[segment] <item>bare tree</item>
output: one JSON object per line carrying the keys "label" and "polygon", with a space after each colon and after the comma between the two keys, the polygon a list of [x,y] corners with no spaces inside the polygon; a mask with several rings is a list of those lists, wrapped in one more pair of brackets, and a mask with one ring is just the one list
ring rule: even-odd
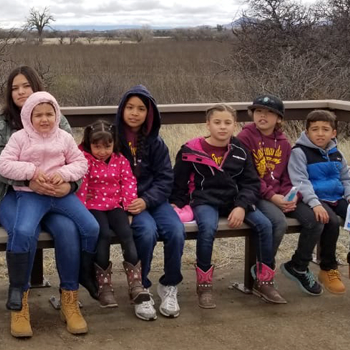
{"label": "bare tree", "polygon": [[10,30],[0,29],[0,96],[3,96],[4,88],[5,88],[6,80],[8,72],[11,68],[13,63],[11,59],[11,53],[10,55],[11,50],[17,42],[19,42],[21,37],[23,33],[23,30],[9,29]]}
{"label": "bare tree", "polygon": [[29,16],[29,18],[27,18],[27,24],[29,28],[29,29],[34,30],[33,29],[37,30],[38,35],[39,43],[42,44],[42,40],[43,32],[45,27],[49,27],[50,29],[50,22],[55,21],[54,17],[50,14],[49,8],[45,7],[42,11],[31,8]]}

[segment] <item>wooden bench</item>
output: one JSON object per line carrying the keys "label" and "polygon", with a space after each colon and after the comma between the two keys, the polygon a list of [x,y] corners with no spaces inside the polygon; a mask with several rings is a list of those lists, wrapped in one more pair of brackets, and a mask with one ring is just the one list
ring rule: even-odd
{"label": "wooden bench", "polygon": [[[234,283],[233,286],[244,292],[250,292],[252,288],[253,282],[250,272],[250,268],[255,264],[256,258],[256,252],[253,238],[251,235],[251,230],[248,225],[244,224],[239,228],[235,229],[228,227],[226,219],[220,219],[216,238],[229,238],[244,237],[245,239],[244,279],[244,283]],[[42,232],[39,237],[31,280],[32,287],[41,287],[50,286],[49,282],[45,280],[43,272],[43,249],[54,248],[54,243],[51,236],[47,232]],[[197,231],[198,229],[196,223],[193,222],[185,224],[186,236],[186,240],[192,240],[196,239]],[[296,233],[300,232],[300,223],[295,219],[287,218],[288,226],[287,233]],[[0,251],[5,251],[7,242],[7,232],[2,228],[0,228]],[[119,242],[115,239],[111,239],[113,244],[117,244]]]}

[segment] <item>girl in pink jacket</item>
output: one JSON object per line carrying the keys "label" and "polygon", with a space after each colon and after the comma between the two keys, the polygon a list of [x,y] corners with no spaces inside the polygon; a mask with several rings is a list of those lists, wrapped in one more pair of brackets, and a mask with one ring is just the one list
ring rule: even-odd
{"label": "girl in pink jacket", "polygon": [[[40,91],[32,94],[26,101],[21,110],[21,117],[23,128],[12,135],[0,156],[0,175],[10,179],[27,182],[29,187],[29,181],[34,180],[43,184],[47,183],[58,184],[77,181],[83,177],[87,170],[87,162],[83,154],[78,148],[72,136],[65,131],[59,128],[60,116],[60,108],[55,98],[47,92]],[[92,258],[95,252],[99,229],[98,223],[73,192],[63,197],[55,197],[54,193],[50,196],[37,194],[28,187],[21,187],[13,186],[17,193],[17,209],[16,218],[13,229],[13,237],[9,251],[21,249],[25,252],[29,252],[31,239],[40,233],[39,224],[44,215],[50,212],[55,212],[66,216],[73,220],[77,226],[81,235],[82,259],[80,274],[80,283],[85,286],[89,286],[94,283]]]}
{"label": "girl in pink jacket", "polygon": [[83,183],[77,195],[97,220],[100,226],[100,230],[95,263],[96,277],[98,285],[98,297],[101,307],[117,307],[111,280],[112,264],[109,260],[110,256],[110,247],[111,229],[121,243],[124,260],[123,264],[127,277],[130,299],[137,304],[150,300],[149,292],[143,287],[141,280],[141,268],[127,214],[128,207],[137,196],[137,184],[128,160],[118,151],[118,142],[116,138],[115,127],[102,119],[85,128],[83,140],[80,146],[88,162],[88,171],[84,178]]}

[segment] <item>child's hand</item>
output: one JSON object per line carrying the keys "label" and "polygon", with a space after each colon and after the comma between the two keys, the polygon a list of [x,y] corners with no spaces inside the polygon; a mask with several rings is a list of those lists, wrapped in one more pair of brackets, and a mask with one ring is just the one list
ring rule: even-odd
{"label": "child's hand", "polygon": [[241,226],[245,217],[245,210],[241,207],[235,207],[231,212],[228,217],[228,223],[229,227],[233,228],[237,228]]}
{"label": "child's hand", "polygon": [[37,168],[32,179],[30,179],[40,184],[46,183],[49,182],[49,178],[41,169]]}
{"label": "child's hand", "polygon": [[329,216],[327,212],[323,206],[321,205],[319,205],[312,208],[314,212],[317,221],[318,221],[324,224],[327,224],[329,221]]}
{"label": "child's hand", "polygon": [[276,194],[271,197],[270,201],[273,203],[283,211],[284,213],[289,212],[295,210],[297,201],[297,196],[292,200],[294,201],[287,201],[285,200],[283,195],[279,194]]}
{"label": "child's hand", "polygon": [[145,201],[141,198],[136,198],[138,199],[134,199],[130,205],[128,206],[127,211],[134,215],[139,214],[146,209],[146,205]]}
{"label": "child's hand", "polygon": [[50,179],[50,183],[54,185],[60,185],[65,182],[61,175],[58,173],[54,173],[56,174],[51,175]]}

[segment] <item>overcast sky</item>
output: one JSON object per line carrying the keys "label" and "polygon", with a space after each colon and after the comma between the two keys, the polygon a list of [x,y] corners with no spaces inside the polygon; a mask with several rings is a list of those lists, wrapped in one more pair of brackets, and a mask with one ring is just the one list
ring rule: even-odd
{"label": "overcast sky", "polygon": [[126,24],[131,25],[172,26],[186,26],[209,25],[224,24],[231,23],[233,19],[238,18],[243,8],[242,2],[238,0],[126,0],[52,0],[45,1],[41,0],[28,1],[23,0],[0,0],[0,27],[5,28],[23,25],[28,14],[31,8],[42,9],[46,6],[49,8],[51,13],[56,20],[53,25],[122,25]]}

